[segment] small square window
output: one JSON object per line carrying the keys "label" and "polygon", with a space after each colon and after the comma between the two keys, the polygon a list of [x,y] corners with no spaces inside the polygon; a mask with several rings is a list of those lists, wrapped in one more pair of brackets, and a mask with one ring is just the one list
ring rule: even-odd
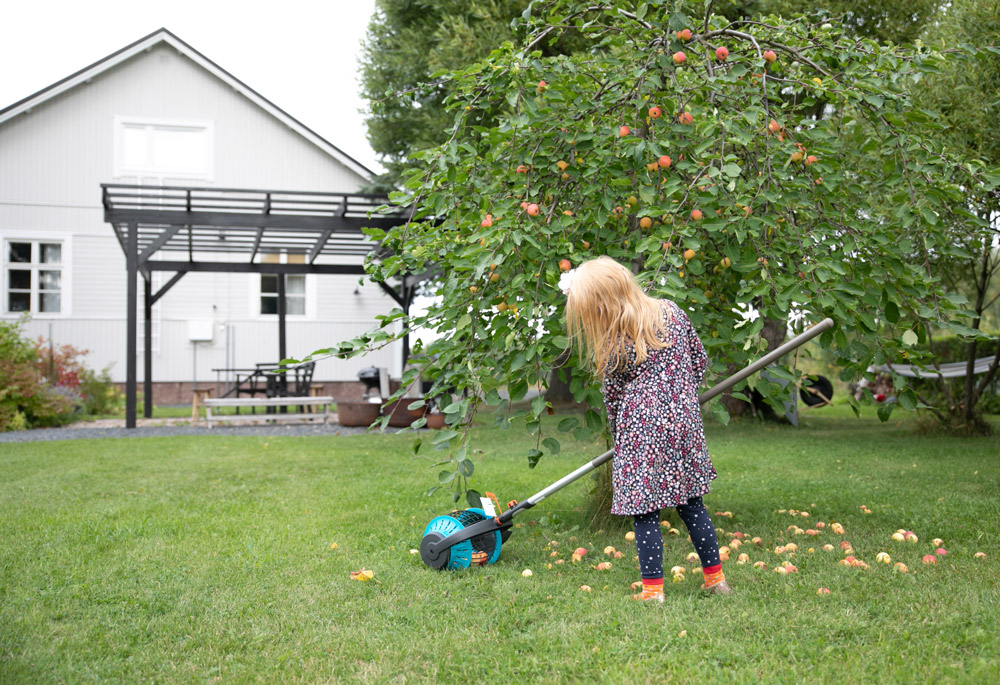
{"label": "small square window", "polygon": [[31,263],[31,253],[32,243],[12,242],[9,245],[9,253],[8,260],[13,263]]}
{"label": "small square window", "polygon": [[42,290],[57,290],[60,288],[61,278],[61,271],[46,270],[44,271],[39,271],[39,288]]}
{"label": "small square window", "polygon": [[61,263],[61,245],[52,243],[43,243],[40,245],[41,249],[41,262],[48,264],[57,264]]}
{"label": "small square window", "polygon": [[8,293],[8,311],[17,313],[30,311],[30,293]]}
{"label": "small square window", "polygon": [[56,293],[42,293],[40,296],[40,311],[44,313],[56,313],[60,312],[61,299],[60,295],[57,291]]}
{"label": "small square window", "polygon": [[31,282],[31,271],[26,269],[12,269],[8,270],[8,288],[12,290],[30,290]]}

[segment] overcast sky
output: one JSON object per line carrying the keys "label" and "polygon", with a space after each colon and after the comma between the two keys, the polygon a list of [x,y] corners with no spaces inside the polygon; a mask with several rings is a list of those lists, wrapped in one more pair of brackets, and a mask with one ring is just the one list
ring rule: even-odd
{"label": "overcast sky", "polygon": [[56,1],[36,0],[32,2],[5,2],[0,32],[0,110],[162,27],[167,29],[354,158],[376,171],[382,170],[367,142],[357,75],[357,60],[375,0],[287,0],[280,2],[190,0],[150,3],[120,0]]}

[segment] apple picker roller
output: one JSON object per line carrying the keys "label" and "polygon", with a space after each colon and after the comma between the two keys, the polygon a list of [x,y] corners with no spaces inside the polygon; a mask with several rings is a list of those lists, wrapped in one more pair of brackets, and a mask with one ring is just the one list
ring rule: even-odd
{"label": "apple picker roller", "polygon": [[[434,518],[426,527],[420,546],[421,559],[431,568],[454,570],[494,563],[499,557],[502,545],[510,537],[513,516],[534,506],[549,496],[610,460],[614,454],[613,448],[523,501],[509,503],[507,511],[499,513],[499,504],[492,493],[487,493],[491,500],[484,500],[485,508],[470,508]],[[699,403],[704,404],[731,387],[832,327],[835,322],[827,318],[699,396]],[[496,511],[491,511],[496,501]]]}

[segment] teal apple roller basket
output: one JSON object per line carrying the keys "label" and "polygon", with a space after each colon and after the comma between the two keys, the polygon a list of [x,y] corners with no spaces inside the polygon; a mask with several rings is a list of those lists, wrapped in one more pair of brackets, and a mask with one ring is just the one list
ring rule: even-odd
{"label": "teal apple roller basket", "polygon": [[[500,556],[502,545],[507,542],[512,530],[514,516],[534,506],[549,496],[612,459],[614,454],[613,449],[602,454],[525,500],[509,502],[507,511],[499,512],[499,503],[491,493],[486,493],[492,500],[484,500],[484,506],[491,509],[495,501],[497,509],[488,512],[485,508],[470,508],[434,518],[426,527],[420,546],[420,557],[426,565],[435,569],[455,570],[495,563]],[[700,395],[698,403],[703,404],[834,326],[833,319],[827,318]]]}

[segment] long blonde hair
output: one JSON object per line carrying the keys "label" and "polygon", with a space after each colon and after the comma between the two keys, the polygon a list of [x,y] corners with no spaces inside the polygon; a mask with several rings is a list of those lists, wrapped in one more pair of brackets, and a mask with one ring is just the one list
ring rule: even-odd
{"label": "long blonde hair", "polygon": [[658,335],[665,332],[661,302],[645,294],[628,268],[606,255],[582,263],[574,272],[568,294],[566,307],[567,329],[572,343],[580,352],[581,357],[601,377],[628,364],[627,343],[634,345],[636,364],[641,364],[651,351],[670,346]]}

